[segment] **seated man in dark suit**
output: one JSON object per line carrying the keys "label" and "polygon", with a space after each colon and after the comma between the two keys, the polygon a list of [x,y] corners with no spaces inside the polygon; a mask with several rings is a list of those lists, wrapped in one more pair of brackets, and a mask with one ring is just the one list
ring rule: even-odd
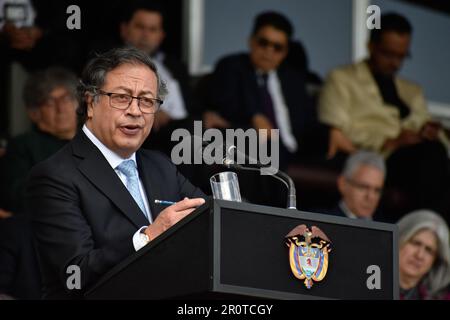
{"label": "seated man in dark suit", "polygon": [[[204,203],[203,193],[180,174],[168,158],[158,152],[139,149],[151,130],[155,115],[166,93],[166,89],[158,74],[155,66],[148,55],[139,50],[131,48],[122,48],[109,51],[91,60],[83,71],[79,114],[84,125],[82,129],[72,141],[52,157],[33,168],[30,178],[28,191],[33,217],[34,229],[46,298],[64,298],[79,297],[106,272],[121,261],[153,240],[166,230]],[[81,288],[71,290],[66,286],[70,266],[78,266],[81,274]],[[154,203],[156,199],[170,200],[178,203],[163,209]]]}
{"label": "seated man in dark suit", "polygon": [[337,181],[339,191],[342,197],[338,205],[330,210],[317,210],[320,212],[344,217],[365,219],[370,220],[384,220],[377,211],[384,183],[386,172],[385,164],[383,158],[375,152],[359,151],[348,157],[343,170]]}
{"label": "seated man in dark suit", "polygon": [[219,61],[214,72],[211,93],[211,105],[235,127],[242,128],[269,129],[279,129],[280,142],[280,168],[284,167],[297,155],[302,153],[307,134],[311,132],[316,122],[311,102],[306,92],[305,81],[305,74],[290,66],[284,62],[289,50],[289,42],[293,32],[292,24],[281,14],[274,12],[265,12],[256,17],[249,43],[250,52],[227,56]]}

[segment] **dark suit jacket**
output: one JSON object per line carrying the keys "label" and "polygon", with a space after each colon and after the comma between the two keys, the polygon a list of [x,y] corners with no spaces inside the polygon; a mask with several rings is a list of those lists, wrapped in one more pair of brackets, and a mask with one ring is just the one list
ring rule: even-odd
{"label": "dark suit jacket", "polygon": [[[251,62],[248,54],[236,54],[225,57],[219,61],[214,72],[212,82],[210,100],[210,104],[236,127],[241,128],[247,128],[251,127],[251,118],[256,114],[262,112],[262,105],[258,87],[256,71]],[[302,137],[312,130],[318,124],[315,115],[311,100],[306,93],[305,76],[293,68],[286,64],[282,64],[277,70],[277,74],[280,81],[283,96],[289,112],[289,118],[294,135],[298,142],[302,142]]]}
{"label": "dark suit jacket", "polygon": [[[141,227],[149,224],[129,192],[101,153],[82,131],[72,141],[52,157],[33,168],[30,178],[28,191],[33,217],[33,223],[46,298],[61,298],[78,297],[103,274],[135,251],[132,242],[132,235]],[[147,196],[154,220],[164,208],[154,204],[155,199],[177,201],[187,197],[205,197],[202,192],[181,175],[167,157],[157,152],[140,149],[136,155],[138,168]],[[69,265],[78,265],[81,270],[81,290],[66,290],[67,277],[66,270]]]}
{"label": "dark suit jacket", "polygon": [[17,299],[40,299],[42,295],[41,292],[41,280],[33,242],[30,222],[27,216],[23,215],[0,220],[0,293],[5,293]]}
{"label": "dark suit jacket", "polygon": [[315,212],[331,215],[343,217],[347,217],[347,216],[343,210],[341,208],[339,204],[335,204],[337,205],[331,208],[323,209],[316,210]]}
{"label": "dark suit jacket", "polygon": [[0,161],[0,192],[4,198],[4,208],[14,212],[16,214],[20,213],[24,210],[25,190],[27,177],[32,167],[38,163],[46,159],[55,153],[68,143],[68,140],[61,140],[49,134],[41,131],[34,126],[31,130],[14,138],[9,142],[5,156]]}

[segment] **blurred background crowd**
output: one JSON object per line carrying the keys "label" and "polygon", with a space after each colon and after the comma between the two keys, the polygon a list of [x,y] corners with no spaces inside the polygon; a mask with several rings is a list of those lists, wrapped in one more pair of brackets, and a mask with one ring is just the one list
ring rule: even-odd
{"label": "blurred background crowd", "polygon": [[[134,46],[152,57],[170,91],[155,119],[152,131],[143,147],[162,151],[170,157],[175,142],[171,141],[171,132],[181,127],[193,133],[194,120],[202,121],[203,129],[279,129],[280,145],[280,168],[293,178],[297,189],[298,209],[306,211],[399,224],[400,296],[404,299],[449,299],[450,267],[448,224],[450,220],[449,137],[450,101],[447,78],[450,73],[450,63],[444,58],[450,29],[450,6],[440,1],[308,1],[238,1],[138,0],[132,1],[0,0],[0,292],[4,298],[35,299],[40,297],[40,278],[26,202],[27,175],[34,165],[52,155],[74,137],[79,127],[77,117],[79,76],[86,62],[96,54],[120,46]],[[248,202],[285,208],[286,189],[271,177],[239,172],[241,194]],[[209,176],[224,169],[219,166],[181,165],[180,171],[210,195]],[[381,29],[369,30],[365,22],[370,15],[366,10],[373,3],[381,9]],[[81,29],[68,29],[68,7],[75,4],[80,8]],[[422,24],[430,18],[435,18],[430,25]]]}

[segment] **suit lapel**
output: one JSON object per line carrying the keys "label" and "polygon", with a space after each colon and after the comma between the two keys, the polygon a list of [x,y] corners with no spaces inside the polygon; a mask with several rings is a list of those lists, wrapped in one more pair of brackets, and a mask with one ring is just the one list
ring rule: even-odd
{"label": "suit lapel", "polygon": [[82,132],[73,140],[73,147],[74,155],[84,158],[80,163],[78,168],[84,176],[118,207],[127,218],[137,227],[149,224],[147,220],[134,200],[111,166],[109,164],[103,155],[91,141]]}

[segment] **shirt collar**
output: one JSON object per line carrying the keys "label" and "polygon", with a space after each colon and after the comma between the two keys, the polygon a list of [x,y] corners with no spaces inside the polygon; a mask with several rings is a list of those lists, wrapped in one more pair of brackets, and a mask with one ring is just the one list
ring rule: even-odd
{"label": "shirt collar", "polygon": [[257,75],[257,76],[261,76],[265,74],[268,76],[268,77],[274,75],[272,74],[276,74],[276,70],[272,70],[265,72],[259,69],[256,69],[255,72]]}
{"label": "shirt collar", "polygon": [[106,159],[112,168],[114,169],[124,161],[127,160],[132,160],[136,163],[136,155],[135,151],[129,158],[124,158],[120,156],[105,146],[89,129],[86,125],[83,125],[83,126],[82,130],[91,141],[100,151]]}
{"label": "shirt collar", "polygon": [[258,85],[263,85],[263,75],[266,75],[267,77],[266,82],[267,80],[267,86],[270,78],[276,77],[276,70],[271,70],[267,72],[263,72],[262,70],[258,69],[255,70],[255,71],[257,78]]}

